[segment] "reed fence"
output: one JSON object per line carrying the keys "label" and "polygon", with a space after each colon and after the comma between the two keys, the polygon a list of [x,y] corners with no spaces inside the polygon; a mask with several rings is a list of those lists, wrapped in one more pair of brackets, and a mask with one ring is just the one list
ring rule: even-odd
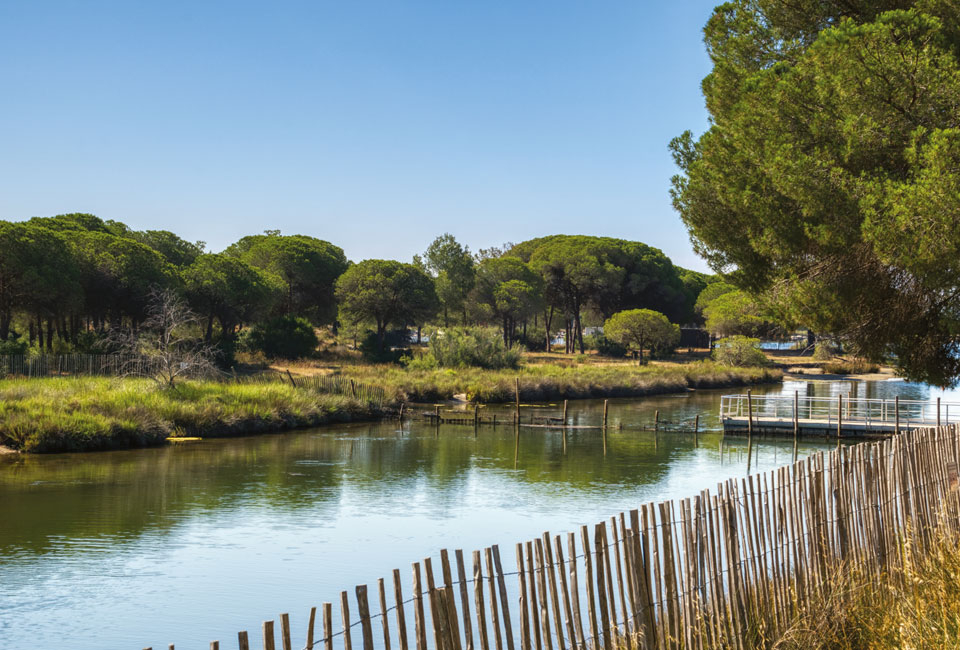
{"label": "reed fence", "polygon": [[[364,650],[597,650],[747,648],[770,646],[790,625],[799,608],[826,590],[831,576],[854,567],[883,579],[904,565],[906,552],[929,551],[941,533],[960,534],[957,466],[960,449],[960,425],[911,431],[879,442],[843,447],[761,474],[721,482],[713,494],[708,489],[691,498],[646,504],[565,536],[548,534],[515,545],[515,565],[507,571],[498,545],[465,554],[460,550],[440,552],[438,574],[432,557],[413,563],[407,587],[398,568],[371,591],[365,584],[339,594],[339,629],[334,628],[333,602],[311,609],[306,620],[304,650],[352,650],[355,633]],[[290,617],[280,615],[280,648],[294,650]],[[263,650],[276,649],[275,621],[262,624]],[[242,630],[237,637],[239,650],[250,650],[250,634]]]}
{"label": "reed fence", "polygon": [[105,354],[41,354],[39,355],[0,355],[0,377],[13,376],[33,378],[74,375],[107,376],[116,376],[120,374],[147,374],[155,370],[159,365],[157,361],[135,355]]}

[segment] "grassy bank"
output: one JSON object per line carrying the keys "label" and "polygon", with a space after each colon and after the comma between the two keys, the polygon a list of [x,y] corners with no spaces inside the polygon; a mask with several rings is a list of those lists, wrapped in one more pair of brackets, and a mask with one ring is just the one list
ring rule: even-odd
{"label": "grassy bank", "polygon": [[506,402],[514,399],[515,381],[519,376],[522,401],[539,401],[599,397],[635,397],[681,391],[691,388],[720,388],[781,381],[782,371],[770,368],[735,368],[718,365],[708,360],[682,364],[637,366],[625,364],[605,365],[527,365],[518,370],[447,369],[425,370],[409,370],[395,366],[377,366],[365,365],[347,366],[342,369],[343,375],[362,382],[384,386],[392,398],[398,401],[438,401],[450,399],[457,395],[465,395],[467,399],[484,403]]}
{"label": "grassy bank", "polygon": [[960,540],[949,536],[939,536],[932,554],[911,553],[910,544],[905,549],[905,568],[883,576],[868,575],[856,570],[835,572],[824,593],[803,604],[787,632],[770,647],[782,650],[876,650],[891,648],[960,648]]}
{"label": "grassy bank", "polygon": [[183,382],[174,390],[158,389],[154,382],[140,379],[74,378],[0,380],[0,444],[23,451],[46,452],[101,450],[162,444],[171,435],[211,437],[241,435],[312,426],[332,422],[374,418],[379,414],[371,407],[349,397],[318,394],[279,383],[241,385],[210,382]]}

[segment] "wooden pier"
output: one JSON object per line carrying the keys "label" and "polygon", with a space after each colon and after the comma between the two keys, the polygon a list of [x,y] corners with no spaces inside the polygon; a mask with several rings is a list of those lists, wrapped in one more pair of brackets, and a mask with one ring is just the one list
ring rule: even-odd
{"label": "wooden pier", "polygon": [[728,395],[721,397],[720,418],[725,433],[770,434],[805,436],[856,437],[882,437],[924,427],[937,427],[960,422],[960,403],[918,400],[851,398],[842,394],[832,397],[810,397],[795,395],[754,396],[749,391],[745,394]]}

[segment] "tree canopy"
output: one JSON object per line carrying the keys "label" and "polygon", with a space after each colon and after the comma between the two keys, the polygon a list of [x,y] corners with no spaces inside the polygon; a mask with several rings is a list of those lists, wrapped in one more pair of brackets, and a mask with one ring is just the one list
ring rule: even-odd
{"label": "tree canopy", "polygon": [[713,69],[703,83],[711,127],[696,140],[688,131],[670,144],[681,172],[673,181],[673,201],[689,230],[696,250],[717,270],[748,291],[767,294],[790,317],[841,337],[854,352],[875,360],[891,353],[907,376],[945,386],[960,378],[960,228],[960,42],[960,14],[949,0],[882,0],[875,2],[735,0],[718,7],[704,30]]}
{"label": "tree canopy", "polygon": [[680,330],[678,326],[670,322],[664,314],[653,310],[645,309],[633,309],[619,312],[610,317],[604,324],[604,332],[607,337],[637,352],[642,364],[644,348],[661,349],[676,345],[680,339]]}
{"label": "tree canopy", "polygon": [[375,325],[379,347],[383,349],[388,326],[404,326],[421,322],[437,311],[438,301],[431,278],[423,271],[414,265],[391,260],[368,259],[351,266],[337,281],[336,293],[343,317],[354,322],[365,322]]}

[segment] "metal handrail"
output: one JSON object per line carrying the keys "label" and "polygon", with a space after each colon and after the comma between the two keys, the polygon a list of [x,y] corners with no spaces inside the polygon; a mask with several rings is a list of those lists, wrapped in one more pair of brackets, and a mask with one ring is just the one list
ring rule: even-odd
{"label": "metal handrail", "polygon": [[[839,415],[843,422],[865,424],[869,429],[870,425],[895,423],[898,418],[902,426],[909,427],[925,424],[947,424],[960,420],[960,403],[909,399],[858,398],[843,394],[833,397],[817,397],[784,395],[760,396],[738,394],[721,396],[720,418],[744,418],[748,416],[748,403],[752,404],[753,417],[767,420],[792,421],[795,407],[798,420],[826,421],[828,425],[836,424]],[[842,402],[843,413],[838,413],[838,408]]]}

